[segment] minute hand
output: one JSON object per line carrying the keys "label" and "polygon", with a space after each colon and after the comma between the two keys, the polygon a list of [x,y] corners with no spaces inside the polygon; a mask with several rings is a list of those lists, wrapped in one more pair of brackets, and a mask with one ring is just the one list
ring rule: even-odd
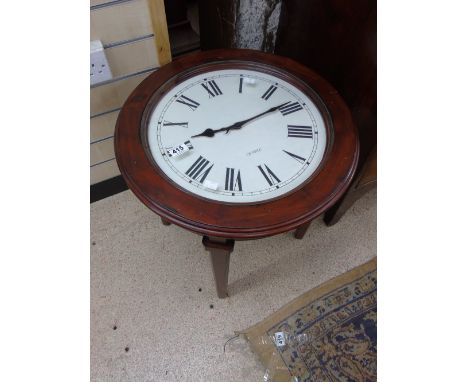
{"label": "minute hand", "polygon": [[192,136],[192,138],[202,136],[209,137],[213,137],[216,133],[224,131],[227,133],[231,130],[240,129],[248,123],[267,114],[271,113],[279,109],[289,103],[291,102],[289,101],[279,105],[271,108],[266,111],[256,115],[252,117],[242,121],[237,122],[227,127],[222,128],[214,130],[212,129],[207,129],[203,132],[197,135]]}

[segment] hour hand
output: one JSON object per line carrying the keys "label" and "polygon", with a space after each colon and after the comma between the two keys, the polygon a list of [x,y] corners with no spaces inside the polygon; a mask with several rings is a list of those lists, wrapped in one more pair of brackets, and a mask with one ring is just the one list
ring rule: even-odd
{"label": "hour hand", "polygon": [[203,132],[199,134],[192,136],[192,138],[204,136],[207,137],[213,137],[215,135],[215,131],[212,129],[207,128],[204,132]]}

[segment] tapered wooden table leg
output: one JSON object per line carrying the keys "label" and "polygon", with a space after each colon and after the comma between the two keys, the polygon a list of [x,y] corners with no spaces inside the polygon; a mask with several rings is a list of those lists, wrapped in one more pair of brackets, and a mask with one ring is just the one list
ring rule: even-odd
{"label": "tapered wooden table leg", "polygon": [[327,226],[332,226],[338,222],[344,214],[354,203],[362,194],[352,191],[354,190],[349,190],[342,199],[341,199],[333,206],[328,210],[326,212],[323,219]]}
{"label": "tapered wooden table leg", "polygon": [[161,221],[163,225],[168,226],[172,224],[167,220],[161,217]]}
{"label": "tapered wooden table leg", "polygon": [[364,163],[354,179],[351,185],[338,202],[326,211],[324,215],[324,221],[329,227],[337,223],[348,209],[360,198],[366,193],[377,185],[377,158],[376,145],[374,147],[367,157]]}
{"label": "tapered wooden table leg", "polygon": [[310,221],[306,223],[305,223],[297,228],[294,235],[296,239],[302,239],[307,231],[311,223],[311,221]]}
{"label": "tapered wooden table leg", "polygon": [[219,298],[224,298],[228,297],[228,292],[227,288],[228,284],[228,279],[230,255],[234,247],[234,241],[235,240],[204,236],[202,242],[205,247],[210,253],[213,270],[217,292]]}

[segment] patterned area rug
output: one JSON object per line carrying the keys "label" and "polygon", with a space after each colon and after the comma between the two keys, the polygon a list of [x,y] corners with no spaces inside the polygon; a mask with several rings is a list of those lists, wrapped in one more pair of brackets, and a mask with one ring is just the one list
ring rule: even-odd
{"label": "patterned area rug", "polygon": [[288,304],[260,323],[241,333],[246,337],[254,351],[257,353],[266,369],[264,381],[284,381],[325,381],[368,382],[377,380],[377,285],[376,258],[354,269],[311,290]]}

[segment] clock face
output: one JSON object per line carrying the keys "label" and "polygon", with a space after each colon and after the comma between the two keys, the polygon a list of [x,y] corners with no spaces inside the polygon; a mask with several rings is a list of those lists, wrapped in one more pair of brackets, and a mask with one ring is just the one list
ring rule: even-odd
{"label": "clock face", "polygon": [[322,162],[327,144],[327,134],[324,121],[318,108],[311,99],[295,86],[275,76],[258,71],[239,69],[224,69],[207,72],[193,76],[178,84],[162,96],[150,112],[146,135],[150,153],[156,163],[166,176],[181,188],[191,193],[214,201],[234,203],[258,203],[283,196],[307,182]]}

